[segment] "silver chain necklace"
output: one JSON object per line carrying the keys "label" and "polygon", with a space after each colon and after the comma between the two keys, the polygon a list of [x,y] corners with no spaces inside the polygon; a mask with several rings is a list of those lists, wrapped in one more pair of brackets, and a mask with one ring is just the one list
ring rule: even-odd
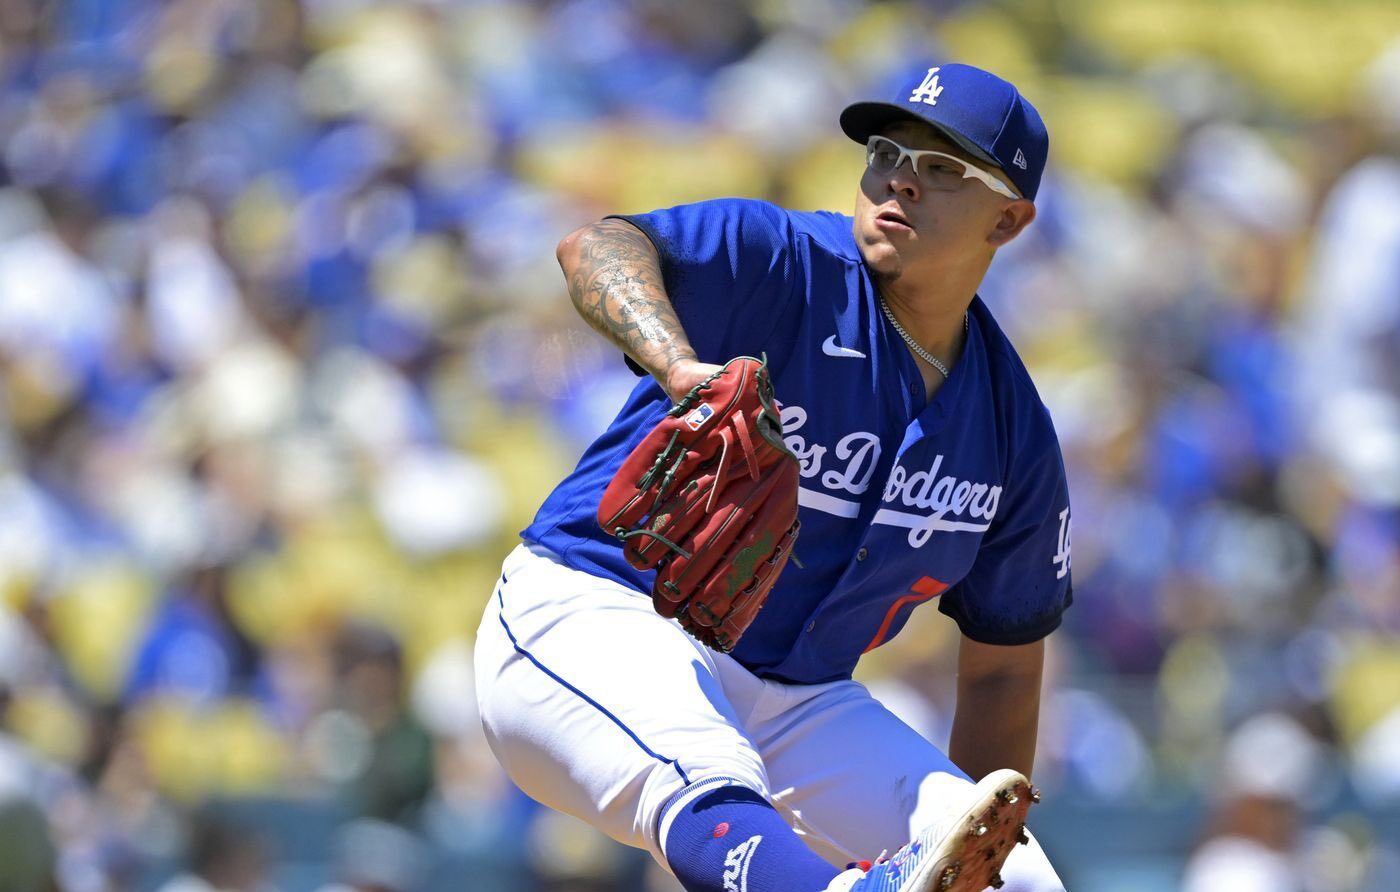
{"label": "silver chain necklace", "polygon": [[[881,307],[886,317],[894,328],[915,354],[934,367],[942,374],[946,381],[950,376],[950,371],[940,360],[916,342],[907,332],[895,317],[881,294],[879,298]],[[965,310],[964,317],[964,333],[968,333],[969,325],[968,316]]]}

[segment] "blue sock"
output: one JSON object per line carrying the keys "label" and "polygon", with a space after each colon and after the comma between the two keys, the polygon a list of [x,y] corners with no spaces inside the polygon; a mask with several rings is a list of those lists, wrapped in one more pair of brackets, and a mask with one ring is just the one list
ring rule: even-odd
{"label": "blue sock", "polygon": [[661,811],[661,844],[671,869],[687,892],[822,892],[839,872],[809,849],[763,796],[729,778],[711,778],[693,783],[675,795]]}

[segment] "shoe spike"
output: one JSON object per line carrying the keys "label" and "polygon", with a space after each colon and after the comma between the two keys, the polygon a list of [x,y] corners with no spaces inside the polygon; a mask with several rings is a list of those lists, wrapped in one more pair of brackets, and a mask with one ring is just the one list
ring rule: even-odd
{"label": "shoe spike", "polygon": [[940,885],[942,889],[950,889],[960,873],[960,865],[954,864],[944,870]]}
{"label": "shoe spike", "polygon": [[985,824],[979,823],[971,830],[969,835],[972,837],[981,837],[987,833],[987,828]]}
{"label": "shoe spike", "polygon": [[1033,803],[1039,803],[1041,800],[1041,792],[1036,788],[1032,786],[1030,793],[1030,798]]}
{"label": "shoe spike", "polygon": [[1017,840],[1018,844],[1025,845],[1029,844],[1029,838],[1026,832],[1024,823],[1018,830],[1017,835]]}
{"label": "shoe spike", "polygon": [[1005,884],[999,874],[993,874],[988,883],[991,888],[996,889],[1000,889]]}

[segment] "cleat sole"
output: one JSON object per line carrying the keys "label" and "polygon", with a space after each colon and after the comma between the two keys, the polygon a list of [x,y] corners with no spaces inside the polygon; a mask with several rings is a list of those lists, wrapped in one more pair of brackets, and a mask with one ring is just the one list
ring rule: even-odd
{"label": "cleat sole", "polygon": [[1024,826],[1029,809],[1038,797],[1024,776],[1012,770],[1004,769],[987,776],[977,786],[979,795],[940,844],[940,850],[929,859],[936,865],[923,883],[909,883],[904,887],[914,892],[984,892],[988,888],[1001,888],[1000,870],[1015,845],[1028,841]]}

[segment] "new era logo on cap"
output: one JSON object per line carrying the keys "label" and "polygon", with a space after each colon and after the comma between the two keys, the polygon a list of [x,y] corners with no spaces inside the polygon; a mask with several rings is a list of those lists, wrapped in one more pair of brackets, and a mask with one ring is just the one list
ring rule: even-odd
{"label": "new era logo on cap", "polygon": [[1017,148],[1013,160],[1013,164],[1023,170],[1027,169],[1027,161],[1023,151],[1019,148]]}

